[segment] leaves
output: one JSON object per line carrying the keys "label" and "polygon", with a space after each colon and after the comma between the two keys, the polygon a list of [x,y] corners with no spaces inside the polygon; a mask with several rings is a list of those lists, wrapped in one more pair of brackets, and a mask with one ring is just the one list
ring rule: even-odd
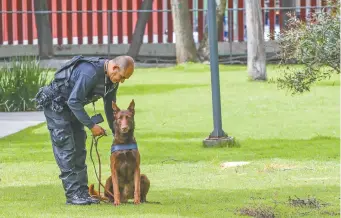
{"label": "leaves", "polygon": [[288,89],[293,94],[302,93],[310,90],[310,87],[316,82],[320,80],[329,78],[331,74],[340,72],[340,23],[339,19],[340,11],[340,3],[332,1],[328,4],[337,8],[324,9],[313,14],[304,22],[292,14],[288,14],[289,18],[286,29],[279,37],[279,43],[281,50],[280,55],[281,61],[280,65],[285,65],[285,64],[293,61],[304,66],[300,69],[290,67],[283,70],[283,75],[277,79],[278,87],[282,89]]}
{"label": "leaves", "polygon": [[0,111],[10,112],[13,111],[30,111],[35,110],[35,103],[31,100],[34,98],[40,87],[44,86],[47,82],[49,69],[45,69],[41,68],[37,59],[30,57],[18,57],[11,59],[11,63],[10,63],[0,68]]}

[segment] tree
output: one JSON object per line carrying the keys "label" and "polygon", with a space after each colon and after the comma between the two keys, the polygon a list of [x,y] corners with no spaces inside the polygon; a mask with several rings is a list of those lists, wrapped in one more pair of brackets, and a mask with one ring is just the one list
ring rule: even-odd
{"label": "tree", "polygon": [[[143,38],[145,30],[145,28],[151,13],[149,12],[139,12],[139,14],[138,19],[136,24],[134,33],[132,37],[132,42],[130,46],[127,54],[133,58],[135,59],[137,57],[140,50],[140,48],[143,42]],[[140,11],[141,10],[152,10],[153,0],[144,0],[142,3]]]}
{"label": "tree", "polygon": [[[208,61],[210,58],[210,50],[208,40],[208,33],[206,30],[201,41],[200,42],[198,50],[198,54],[200,61]],[[223,25],[223,20],[225,12],[227,1],[228,0],[220,0],[220,3],[217,9],[216,21],[218,30],[218,34],[219,33],[222,31]],[[207,28],[204,29],[207,30]]]}
{"label": "tree", "polygon": [[293,9],[288,9],[291,7],[295,7],[296,5],[296,0],[287,0],[283,1],[280,1],[281,7],[284,7],[284,9],[281,9],[281,12],[284,16],[281,16],[281,21],[283,25],[284,27],[288,21],[288,16],[285,16],[286,14],[290,13],[294,13],[295,10]]}
{"label": "tree", "polygon": [[198,60],[196,48],[193,37],[193,29],[191,25],[188,4],[188,0],[171,0],[172,15],[173,21],[174,30],[176,38],[176,57],[177,63],[193,62],[197,62]]}
{"label": "tree", "polygon": [[[282,73],[279,78],[276,79],[280,89],[288,89],[293,94],[302,93],[310,90],[310,87],[317,81],[328,78],[335,73],[340,74],[340,22],[339,18],[340,14],[340,1],[330,1],[327,5],[335,7],[331,10],[327,10],[317,11],[310,16],[305,22],[299,19],[293,14],[288,14],[289,17],[286,30],[280,34],[278,42],[280,47],[280,56],[281,60],[280,65],[284,67]],[[294,62],[301,64],[302,67],[298,67],[291,65],[287,65],[288,62]]]}
{"label": "tree", "polygon": [[54,55],[53,54],[53,42],[52,37],[51,28],[49,20],[49,15],[46,13],[38,13],[38,11],[48,11],[48,7],[47,2],[46,0],[35,0],[34,3],[35,16],[35,20],[37,28],[38,38],[39,54],[40,58],[49,58]]}
{"label": "tree", "polygon": [[260,1],[252,0],[245,0],[246,15],[247,35],[247,63],[248,73],[250,77],[254,80],[267,80],[266,69],[266,61],[264,43],[263,25],[262,20],[262,15],[261,10]]}

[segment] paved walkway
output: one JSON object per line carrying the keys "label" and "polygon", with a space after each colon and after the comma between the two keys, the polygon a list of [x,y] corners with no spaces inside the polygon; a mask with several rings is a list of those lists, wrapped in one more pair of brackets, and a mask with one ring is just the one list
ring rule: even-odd
{"label": "paved walkway", "polygon": [[36,125],[40,123],[45,122],[45,118],[43,112],[0,112],[0,138],[17,132],[31,126]]}

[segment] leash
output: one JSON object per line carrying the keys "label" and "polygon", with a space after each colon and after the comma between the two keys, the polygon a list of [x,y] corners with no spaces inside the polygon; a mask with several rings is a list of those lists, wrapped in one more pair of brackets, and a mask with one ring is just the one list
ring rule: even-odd
{"label": "leash", "polygon": [[[105,201],[101,199],[100,190],[101,185],[105,191],[114,199],[114,195],[108,190],[105,187],[101,182],[101,163],[100,156],[98,150],[98,142],[101,137],[104,137],[102,136],[104,135],[100,136],[96,139],[96,137],[92,136],[92,141],[90,151],[90,157],[92,161],[94,168],[97,179],[99,184],[97,185],[99,186],[98,188],[99,200],[103,201]],[[92,151],[94,145],[95,147],[98,160],[99,168],[99,174],[98,176],[97,171],[95,165],[95,164],[92,157]]]}

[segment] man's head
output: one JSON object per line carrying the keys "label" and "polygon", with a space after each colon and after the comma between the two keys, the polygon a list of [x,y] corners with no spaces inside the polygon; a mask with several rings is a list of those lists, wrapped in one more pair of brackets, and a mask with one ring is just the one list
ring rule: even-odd
{"label": "man's head", "polygon": [[107,65],[107,71],[106,73],[107,75],[113,83],[119,82],[123,83],[125,80],[130,78],[134,71],[134,59],[129,56],[119,56],[109,61]]}

